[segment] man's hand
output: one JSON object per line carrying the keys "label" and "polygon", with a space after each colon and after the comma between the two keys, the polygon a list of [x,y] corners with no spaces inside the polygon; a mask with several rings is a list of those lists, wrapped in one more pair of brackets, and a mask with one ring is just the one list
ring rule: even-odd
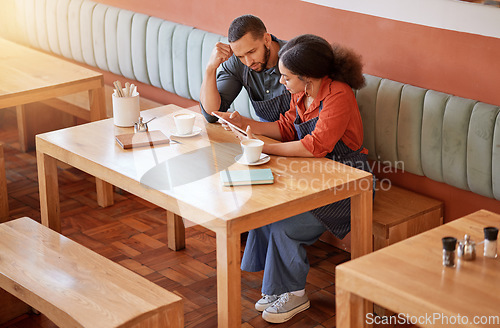
{"label": "man's hand", "polygon": [[217,70],[217,69],[220,65],[221,64],[226,61],[231,57],[233,53],[229,45],[221,42],[218,42],[214,48],[211,54],[209,61],[207,65],[207,69]]}

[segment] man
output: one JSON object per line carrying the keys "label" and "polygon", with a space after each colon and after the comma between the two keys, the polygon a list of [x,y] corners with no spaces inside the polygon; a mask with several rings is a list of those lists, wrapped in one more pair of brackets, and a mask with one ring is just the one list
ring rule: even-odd
{"label": "man", "polygon": [[[229,44],[217,43],[212,53],[206,68],[206,73],[201,87],[200,102],[203,113],[208,122],[215,122],[217,118],[209,114],[215,111],[226,111],[244,86],[247,91],[256,113],[262,121],[275,121],[279,119],[280,113],[285,113],[290,107],[290,94],[280,82],[280,73],[277,66],[278,62],[278,50],[286,43],[268,33],[264,24],[258,17],[251,15],[244,15],[234,19],[229,28],[228,35]],[[217,69],[222,64],[222,69],[217,75]]]}

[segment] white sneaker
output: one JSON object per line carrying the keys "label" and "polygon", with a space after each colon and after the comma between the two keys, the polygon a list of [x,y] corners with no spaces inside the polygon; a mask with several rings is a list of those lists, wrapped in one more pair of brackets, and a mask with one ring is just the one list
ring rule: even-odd
{"label": "white sneaker", "polygon": [[296,314],[302,312],[310,307],[310,302],[306,294],[300,297],[295,295],[291,293],[284,293],[271,305],[263,311],[262,318],[268,322],[273,323],[282,323],[287,321],[292,318]]}
{"label": "white sneaker", "polygon": [[278,298],[278,295],[270,295],[262,294],[262,298],[258,301],[257,301],[255,305],[255,309],[260,312],[264,311],[267,307],[271,306]]}

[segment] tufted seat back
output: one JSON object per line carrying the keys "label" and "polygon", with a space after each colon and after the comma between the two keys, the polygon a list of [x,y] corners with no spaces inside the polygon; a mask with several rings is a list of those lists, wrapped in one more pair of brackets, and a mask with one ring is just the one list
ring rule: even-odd
{"label": "tufted seat back", "polygon": [[366,75],[367,85],[356,92],[356,96],[364,124],[365,144],[369,151],[369,158],[414,174],[419,175],[488,197],[500,200],[500,107],[483,103],[409,85],[373,76]]}
{"label": "tufted seat back", "polygon": [[[200,89],[207,61],[215,44],[220,41],[227,42],[226,37],[162,19],[87,0],[5,0],[4,8],[11,11],[11,15],[15,18],[15,27],[9,29],[22,38],[15,41],[123,76],[130,80],[135,80],[160,88],[188,99],[199,100]],[[257,118],[245,90],[242,90],[232,107],[246,116]]]}

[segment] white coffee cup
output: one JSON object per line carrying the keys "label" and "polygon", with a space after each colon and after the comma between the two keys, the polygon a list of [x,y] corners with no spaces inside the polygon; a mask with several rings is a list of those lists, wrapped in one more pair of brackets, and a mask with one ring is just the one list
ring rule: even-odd
{"label": "white coffee cup", "polygon": [[247,139],[240,142],[243,152],[243,159],[245,159],[247,163],[253,163],[257,162],[260,158],[264,143],[262,140],[256,139]]}
{"label": "white coffee cup", "polygon": [[195,120],[195,115],[191,113],[180,113],[174,115],[174,121],[176,128],[176,130],[177,134],[181,135],[185,135],[190,134],[192,133]]}
{"label": "white coffee cup", "polygon": [[121,127],[129,127],[134,126],[134,123],[138,122],[138,120],[140,113],[139,93],[135,92],[133,96],[127,97],[118,97],[114,92],[112,96],[113,115],[114,125]]}

